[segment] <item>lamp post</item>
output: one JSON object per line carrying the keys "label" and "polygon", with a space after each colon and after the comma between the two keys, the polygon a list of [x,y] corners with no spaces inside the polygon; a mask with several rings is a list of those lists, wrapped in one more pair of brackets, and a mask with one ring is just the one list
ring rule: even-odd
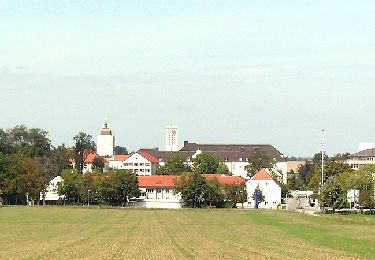
{"label": "lamp post", "polygon": [[90,189],[88,189],[88,206],[91,206],[89,205],[90,199]]}

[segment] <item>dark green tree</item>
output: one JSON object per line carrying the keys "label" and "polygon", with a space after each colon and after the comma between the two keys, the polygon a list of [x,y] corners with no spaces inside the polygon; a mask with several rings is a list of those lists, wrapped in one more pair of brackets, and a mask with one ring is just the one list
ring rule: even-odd
{"label": "dark green tree", "polygon": [[335,176],[330,176],[327,180],[320,194],[320,202],[323,207],[332,207],[335,212],[336,209],[340,209],[346,206],[347,206],[347,193],[342,186],[342,185]]}
{"label": "dark green tree", "polygon": [[220,160],[217,156],[203,153],[202,154],[198,154],[192,161],[193,161],[193,170],[198,173],[203,173],[210,174],[217,173],[218,168],[220,164]]}
{"label": "dark green tree", "polygon": [[113,205],[118,205],[125,206],[129,202],[130,198],[134,197],[138,197],[140,194],[139,188],[138,181],[136,174],[126,170],[115,170],[109,173],[109,178],[110,193],[112,200]]}
{"label": "dark green tree", "polygon": [[174,193],[176,194],[180,193],[183,201],[187,206],[196,207],[201,207],[204,200],[204,192],[206,191],[207,187],[204,177],[197,172],[182,174],[178,180],[176,180],[174,188]]}
{"label": "dark green tree", "polygon": [[126,147],[119,146],[115,146],[114,149],[114,154],[117,155],[124,155],[128,154],[128,151]]}
{"label": "dark green tree", "polygon": [[103,158],[99,156],[98,156],[96,157],[95,157],[92,164],[93,168],[93,169],[100,170],[98,171],[103,172],[104,166],[105,168],[105,163]]}
{"label": "dark green tree", "polygon": [[81,132],[80,132],[73,138],[75,142],[74,150],[74,154],[75,166],[78,171],[82,173],[82,172],[84,165],[84,160],[87,152],[91,151],[95,151],[96,146],[93,140],[91,135]]}
{"label": "dark green tree", "polygon": [[185,166],[184,159],[178,154],[172,154],[168,159],[167,163],[163,166],[158,167],[157,171],[156,173],[160,175],[177,175],[182,173],[191,171],[190,166],[189,168],[186,164]]}
{"label": "dark green tree", "polygon": [[262,169],[270,169],[274,168],[275,162],[271,157],[264,153],[260,152],[256,152],[248,157],[248,162],[249,164],[244,168],[247,170],[248,174],[249,177],[253,177],[256,173]]}

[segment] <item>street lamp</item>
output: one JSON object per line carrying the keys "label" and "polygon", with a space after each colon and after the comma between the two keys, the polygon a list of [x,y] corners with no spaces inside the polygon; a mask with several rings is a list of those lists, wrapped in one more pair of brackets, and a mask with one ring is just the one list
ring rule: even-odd
{"label": "street lamp", "polygon": [[90,189],[88,189],[88,206],[91,206],[89,204],[90,198],[89,194],[90,196]]}

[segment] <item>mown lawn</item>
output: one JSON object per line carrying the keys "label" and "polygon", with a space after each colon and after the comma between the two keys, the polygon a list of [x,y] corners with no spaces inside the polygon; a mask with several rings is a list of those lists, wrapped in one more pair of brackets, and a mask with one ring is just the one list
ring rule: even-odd
{"label": "mown lawn", "polygon": [[58,207],[1,207],[0,212],[0,259],[133,259],[330,259],[375,259],[375,217],[325,216],[319,217],[290,212],[274,211],[224,210],[149,210]]}

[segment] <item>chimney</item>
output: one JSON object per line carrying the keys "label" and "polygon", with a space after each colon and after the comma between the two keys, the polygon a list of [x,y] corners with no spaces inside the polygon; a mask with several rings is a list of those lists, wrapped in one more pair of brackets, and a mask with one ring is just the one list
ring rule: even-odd
{"label": "chimney", "polygon": [[186,147],[189,143],[186,139],[184,142],[184,147]]}

